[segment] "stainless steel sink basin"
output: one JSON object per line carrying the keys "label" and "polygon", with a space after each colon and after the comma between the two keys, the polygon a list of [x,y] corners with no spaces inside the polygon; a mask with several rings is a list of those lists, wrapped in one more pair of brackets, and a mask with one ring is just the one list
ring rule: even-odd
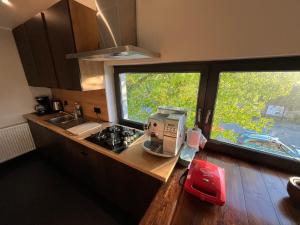
{"label": "stainless steel sink basin", "polygon": [[75,126],[85,123],[87,121],[83,118],[80,118],[76,119],[75,116],[68,114],[64,115],[62,115],[49,119],[48,122],[52,124],[62,128],[64,129],[68,129]]}
{"label": "stainless steel sink basin", "polygon": [[69,122],[75,120],[75,117],[72,115],[62,115],[64,116],[59,116],[48,120],[48,122],[52,123],[53,124],[64,124]]}

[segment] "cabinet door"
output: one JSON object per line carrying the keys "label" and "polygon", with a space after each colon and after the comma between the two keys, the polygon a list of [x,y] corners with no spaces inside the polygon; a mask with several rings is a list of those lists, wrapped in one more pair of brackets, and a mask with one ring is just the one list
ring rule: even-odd
{"label": "cabinet door", "polygon": [[13,29],[13,33],[17,47],[23,67],[26,77],[27,81],[30,86],[38,86],[40,85],[39,80],[39,78],[33,55],[31,49],[29,41],[26,34],[26,29],[24,24],[23,24]]}
{"label": "cabinet door", "polygon": [[63,166],[63,150],[65,147],[65,138],[62,136],[51,131],[46,128],[36,124],[34,122],[28,121],[29,126],[37,149],[39,149],[46,158],[61,167]]}
{"label": "cabinet door", "polygon": [[69,2],[71,19],[72,23],[73,33],[76,48],[77,52],[87,51],[94,50],[100,48],[99,40],[100,40],[99,36],[97,19],[96,15],[96,11],[93,10],[75,1],[71,0]]}
{"label": "cabinet door", "polygon": [[66,59],[66,54],[76,52],[76,49],[73,34],[71,20],[69,12],[69,5],[67,0],[62,0],[48,9],[44,12],[48,35],[57,74],[58,83],[60,88],[66,89],[77,90],[81,90],[80,79],[80,71],[78,61],[77,59]]}
{"label": "cabinet door", "polygon": [[161,183],[160,181],[134,169],[115,160],[107,157],[103,156],[104,162],[106,187],[107,189],[106,196],[109,196],[109,200],[123,210],[134,220],[139,221],[142,217],[149,206],[152,200],[160,187]]}
{"label": "cabinet door", "polygon": [[58,87],[55,72],[54,65],[51,53],[47,36],[44,22],[43,15],[39,13],[24,24],[26,30],[26,34],[29,44],[31,48],[31,52],[35,63],[38,74],[38,76],[36,80],[38,85],[36,86],[49,87]]}

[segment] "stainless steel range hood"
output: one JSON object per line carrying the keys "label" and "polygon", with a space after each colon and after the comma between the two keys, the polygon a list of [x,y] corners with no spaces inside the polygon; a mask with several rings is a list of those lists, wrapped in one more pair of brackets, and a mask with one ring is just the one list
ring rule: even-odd
{"label": "stainless steel range hood", "polygon": [[138,47],[137,46],[136,16],[136,0],[96,0],[97,11],[97,18],[99,26],[100,42],[101,49],[77,53],[66,54],[66,58],[77,58],[83,60],[103,61],[114,60],[121,60],[140,59],[155,58],[160,56],[160,54]]}
{"label": "stainless steel range hood", "polygon": [[73,58],[77,58],[83,60],[103,61],[118,60],[142,59],[143,59],[160,57],[160,54],[152,52],[142,48],[130,45],[124,45],[126,46],[121,46],[109,48],[95,50],[77,53],[69,54],[65,56],[70,59]]}

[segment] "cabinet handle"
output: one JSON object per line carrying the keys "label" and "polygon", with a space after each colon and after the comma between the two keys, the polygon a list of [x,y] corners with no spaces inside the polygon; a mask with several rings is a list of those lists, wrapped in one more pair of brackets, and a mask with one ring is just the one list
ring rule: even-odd
{"label": "cabinet handle", "polygon": [[205,121],[205,124],[208,124],[211,113],[211,110],[208,110],[207,113]]}
{"label": "cabinet handle", "polygon": [[197,121],[198,125],[201,121],[201,117],[202,109],[200,108],[198,108],[198,112]]}
{"label": "cabinet handle", "polygon": [[201,118],[202,110],[203,109],[199,108],[197,110],[197,115],[195,123],[195,127],[196,127],[200,128],[201,122]]}
{"label": "cabinet handle", "polygon": [[89,154],[87,152],[83,151],[81,151],[81,153],[83,156],[87,156]]}

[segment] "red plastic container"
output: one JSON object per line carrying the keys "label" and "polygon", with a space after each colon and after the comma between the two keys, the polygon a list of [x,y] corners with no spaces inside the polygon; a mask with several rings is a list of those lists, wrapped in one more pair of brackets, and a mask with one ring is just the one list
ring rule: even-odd
{"label": "red plastic container", "polygon": [[191,194],[204,201],[221,206],[225,204],[226,199],[225,182],[225,174],[224,169],[206,161],[194,159],[191,164],[184,186],[185,191]]}

